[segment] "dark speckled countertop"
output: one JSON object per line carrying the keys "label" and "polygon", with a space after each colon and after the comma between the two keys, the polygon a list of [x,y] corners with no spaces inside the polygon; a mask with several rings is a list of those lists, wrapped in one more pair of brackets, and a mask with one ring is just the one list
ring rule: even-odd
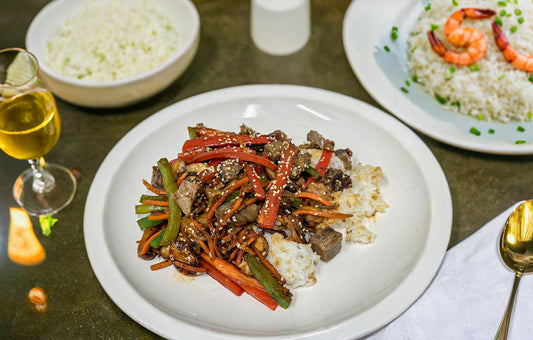
{"label": "dark speckled countertop", "polygon": [[[62,134],[56,147],[48,154],[47,160],[80,170],[82,175],[75,199],[69,207],[57,214],[59,221],[50,237],[44,237],[37,229],[37,234],[47,253],[47,260],[35,267],[24,267],[11,262],[7,256],[7,247],[10,206],[17,206],[11,195],[12,182],[27,166],[26,162],[13,159],[0,152],[0,302],[0,338],[13,339],[137,338],[138,339],[159,338],[135,322],[119,309],[102,289],[91,268],[86,252],[83,235],[83,220],[85,201],[92,181],[99,166],[116,142],[138,123],[166,106],[191,96],[212,90],[244,84],[265,83],[296,84],[326,89],[354,97],[379,107],[363,88],[352,71],[346,58],[342,42],[342,26],[344,15],[350,0],[312,0],[312,36],[307,45],[297,53],[283,57],[275,57],[264,54],[253,46],[249,32],[249,0],[194,0],[201,17],[201,38],[198,52],[191,66],[178,81],[154,97],[137,105],[117,110],[93,110],[74,106],[61,100],[57,100],[63,123]],[[420,135],[439,161],[448,180],[453,200],[453,226],[449,247],[452,247],[518,200],[533,198],[533,156],[516,157],[481,154],[455,148]],[[26,31],[33,17],[49,1],[41,0],[0,0],[0,49],[13,46],[23,47]],[[34,286],[43,286],[49,295],[50,308],[47,314],[38,314],[28,301],[27,292]],[[34,225],[38,228],[38,221],[33,219]]]}

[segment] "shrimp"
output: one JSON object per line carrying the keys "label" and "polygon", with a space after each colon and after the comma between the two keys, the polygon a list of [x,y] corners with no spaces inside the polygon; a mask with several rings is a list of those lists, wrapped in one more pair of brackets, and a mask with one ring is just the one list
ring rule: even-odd
{"label": "shrimp", "polygon": [[493,16],[497,13],[491,9],[469,8],[463,8],[453,13],[446,22],[444,28],[444,32],[447,39],[453,45],[467,48],[462,52],[458,52],[447,49],[438,38],[433,30],[427,32],[429,41],[433,50],[447,62],[460,65],[469,65],[481,59],[485,55],[487,48],[487,43],[484,34],[478,29],[470,27],[462,27],[461,24],[465,18],[479,19],[488,18]]}
{"label": "shrimp", "polygon": [[501,27],[495,22],[493,22],[492,27],[494,34],[496,44],[501,51],[505,59],[514,67],[519,70],[527,72],[533,72],[533,56],[527,56],[520,53],[509,44],[507,39]]}

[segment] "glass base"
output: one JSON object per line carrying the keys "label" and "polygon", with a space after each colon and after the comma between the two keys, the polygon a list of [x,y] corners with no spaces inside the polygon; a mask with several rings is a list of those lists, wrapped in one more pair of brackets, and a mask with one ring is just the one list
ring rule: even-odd
{"label": "glass base", "polygon": [[35,192],[33,187],[34,183],[33,176],[33,170],[30,168],[23,172],[16,180],[13,189],[13,195],[18,204],[22,207],[31,215],[39,216],[52,214],[57,212],[68,205],[72,200],[75,194],[77,185],[74,175],[65,167],[56,164],[46,163],[44,169],[54,177],[55,181],[53,188],[49,189],[42,193]]}

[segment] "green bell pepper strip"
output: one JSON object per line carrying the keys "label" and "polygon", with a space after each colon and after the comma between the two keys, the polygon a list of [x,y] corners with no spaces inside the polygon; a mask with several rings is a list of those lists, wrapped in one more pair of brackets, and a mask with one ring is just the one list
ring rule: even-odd
{"label": "green bell pepper strip", "polygon": [[141,229],[145,229],[149,228],[154,227],[161,224],[162,223],[166,221],[164,220],[150,220],[148,215],[136,221]]}
{"label": "green bell pepper strip", "polygon": [[139,203],[144,203],[142,202],[146,200],[163,201],[167,201],[168,199],[166,195],[150,195],[144,194],[140,196]]}
{"label": "green bell pepper strip", "polygon": [[164,211],[168,208],[165,206],[147,205],[141,204],[135,206],[135,213],[138,214],[145,214],[153,212]]}
{"label": "green bell pepper strip", "polygon": [[256,256],[249,254],[245,254],[245,260],[253,275],[263,286],[266,290],[269,295],[284,309],[288,308],[291,302],[291,297],[283,294],[283,288],[279,282],[273,277],[271,273],[268,269]]}
{"label": "green bell pepper strip", "polygon": [[167,158],[162,158],[157,163],[157,164],[162,176],[164,187],[168,197],[169,207],[168,205],[169,213],[168,225],[160,241],[158,246],[164,246],[168,245],[175,240],[179,233],[181,221],[182,212],[174,198],[174,193],[178,190],[177,186],[170,163]]}

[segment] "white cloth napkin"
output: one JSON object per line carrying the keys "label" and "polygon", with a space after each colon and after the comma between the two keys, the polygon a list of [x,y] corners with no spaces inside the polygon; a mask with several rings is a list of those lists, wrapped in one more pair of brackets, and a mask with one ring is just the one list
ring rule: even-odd
{"label": "white cloth napkin", "polygon": [[[507,218],[517,204],[516,204],[489,222],[479,230],[447,252],[440,270],[427,290],[408,310],[391,323],[367,338],[373,340],[396,339],[493,339],[506,308],[514,280],[514,273],[505,266],[499,255],[498,244],[500,232]],[[519,286],[508,339],[533,339],[533,275],[526,274],[522,278]]]}

